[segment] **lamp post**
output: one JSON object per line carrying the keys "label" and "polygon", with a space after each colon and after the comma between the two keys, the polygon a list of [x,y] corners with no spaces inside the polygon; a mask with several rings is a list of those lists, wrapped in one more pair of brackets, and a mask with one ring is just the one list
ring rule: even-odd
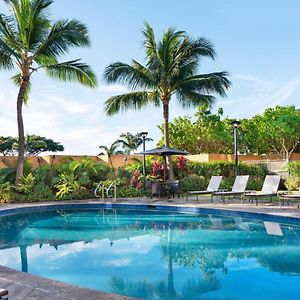
{"label": "lamp post", "polygon": [[[146,187],[146,166],[145,153],[143,156],[143,174],[144,186],[144,190]],[[143,152],[145,152],[145,140],[148,134],[148,132],[141,132],[140,134],[142,138],[143,142]]]}
{"label": "lamp post", "polygon": [[238,174],[238,128],[241,123],[241,121],[235,120],[233,120],[231,124],[232,124],[234,132],[234,154],[235,160],[234,175],[237,176]]}

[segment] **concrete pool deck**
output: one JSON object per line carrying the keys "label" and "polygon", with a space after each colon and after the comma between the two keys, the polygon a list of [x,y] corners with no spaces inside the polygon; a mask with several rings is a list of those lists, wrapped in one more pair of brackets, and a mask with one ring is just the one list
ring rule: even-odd
{"label": "concrete pool deck", "polygon": [[[95,299],[112,300],[131,299],[126,297],[110,294],[70,285],[65,283],[47,279],[14,270],[0,266],[0,287],[9,290],[9,300],[18,300],[25,299],[36,300],[40,299],[63,300]],[[187,203],[186,199],[180,198],[178,199],[118,199],[117,204],[128,205],[143,205],[150,208],[160,207],[169,208],[167,207],[215,210],[217,212],[225,210],[234,213],[257,214],[257,216],[266,215],[271,217],[274,216],[281,218],[293,219],[300,220],[300,209],[297,209],[297,204],[288,205],[280,207],[279,203],[261,203],[257,206],[254,204],[246,202],[242,204],[238,201],[232,200],[228,203],[224,203],[218,202],[211,204],[208,198],[202,198],[197,202],[191,198]],[[36,203],[12,204],[0,204],[0,215],[7,212],[14,212],[16,208],[18,213],[23,209],[33,208],[40,208],[53,205],[57,206],[89,204],[113,204],[116,202],[93,200],[85,200],[81,201],[61,201]]]}

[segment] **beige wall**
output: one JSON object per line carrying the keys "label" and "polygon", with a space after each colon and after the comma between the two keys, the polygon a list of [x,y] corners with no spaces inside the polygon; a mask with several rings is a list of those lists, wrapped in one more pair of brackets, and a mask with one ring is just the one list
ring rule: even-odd
{"label": "beige wall", "polygon": [[109,161],[108,155],[101,155],[100,157],[103,161],[107,162],[111,167],[112,164],[114,168],[124,167],[126,165],[134,163],[138,160],[138,161],[142,162],[143,158],[143,156],[139,155],[112,155]]}
{"label": "beige wall", "polygon": [[[71,158],[73,160],[80,160],[86,157],[96,161],[103,161],[111,165],[107,155],[95,156],[77,156],[55,155],[50,155],[46,156],[40,156],[28,157],[31,163],[34,168],[43,165],[59,164]],[[188,155],[186,156],[188,160],[198,162],[226,161],[234,161],[234,155],[230,154],[198,154],[196,155]],[[144,156],[140,155],[111,155],[111,161],[114,168],[122,167],[126,165],[134,163],[138,160],[142,162]],[[282,157],[278,155],[239,155],[239,160],[248,163],[256,163],[260,161],[273,160],[282,160]],[[0,168],[3,168],[16,166],[17,161],[17,157],[7,156],[0,156]],[[290,161],[300,161],[300,153],[295,153],[291,155]]]}

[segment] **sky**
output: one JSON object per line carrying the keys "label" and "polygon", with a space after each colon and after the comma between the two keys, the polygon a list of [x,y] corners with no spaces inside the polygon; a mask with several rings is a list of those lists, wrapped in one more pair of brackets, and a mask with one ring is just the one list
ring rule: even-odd
{"label": "sky", "polygon": [[[121,133],[147,131],[154,141],[147,143],[147,148],[155,147],[156,142],[160,139],[161,134],[157,126],[162,123],[162,108],[149,108],[138,111],[128,111],[108,118],[104,112],[104,103],[110,96],[127,92],[127,87],[120,85],[107,85],[103,79],[103,71],[108,64],[118,61],[129,63],[132,58],[144,63],[144,54],[141,31],[146,21],[152,26],[158,39],[168,27],[174,27],[179,30],[183,30],[195,38],[202,36],[208,38],[215,46],[218,57],[213,61],[206,58],[201,61],[199,73],[206,73],[220,71],[229,71],[232,85],[225,98],[218,97],[213,110],[223,107],[225,116],[232,118],[245,118],[263,112],[265,108],[280,105],[297,105],[300,94],[300,1],[294,0],[243,0],[188,0],[184,1],[166,0],[84,0],[56,0],[52,6],[52,20],[76,18],[88,26],[92,47],[81,49],[73,49],[61,60],[81,58],[83,62],[90,64],[98,77],[98,88],[92,89],[72,83],[59,82],[45,76],[41,70],[32,76],[32,88],[29,103],[24,109],[25,134],[35,134],[51,138],[65,146],[64,154],[72,155],[98,155],[100,145],[110,146]],[[17,136],[16,107],[17,88],[11,83],[10,77],[16,73],[0,70],[0,136]],[[170,118],[187,115],[193,116],[197,108],[185,110],[176,105],[176,99],[172,99],[170,109]],[[0,1],[0,12],[7,14],[6,6]]]}

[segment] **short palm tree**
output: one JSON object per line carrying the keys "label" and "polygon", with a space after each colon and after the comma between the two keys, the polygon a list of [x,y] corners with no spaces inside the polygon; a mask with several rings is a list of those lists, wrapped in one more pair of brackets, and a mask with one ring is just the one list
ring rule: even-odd
{"label": "short palm tree", "polygon": [[109,164],[111,166],[113,173],[114,177],[116,177],[115,169],[111,158],[112,155],[120,155],[125,153],[121,150],[118,150],[118,149],[120,145],[120,141],[118,140],[116,140],[116,141],[112,143],[110,147],[108,147],[104,145],[99,146],[99,148],[104,150],[106,152],[104,153],[102,152],[97,155],[102,155],[106,154],[108,158]]}
{"label": "short palm tree", "polygon": [[[169,107],[172,97],[175,96],[182,107],[194,107],[204,104],[212,105],[215,99],[215,95],[226,96],[226,91],[230,85],[227,72],[218,72],[206,74],[197,74],[197,70],[202,57],[215,58],[215,52],[214,47],[204,36],[194,40],[183,31],[176,31],[170,28],[165,32],[161,40],[157,42],[152,28],[146,23],[143,31],[144,39],[144,45],[146,52],[146,64],[144,65],[134,60],[129,64],[118,62],[113,63],[106,67],[104,77],[108,83],[116,83],[127,84],[132,90],[132,92],[114,96],[108,99],[105,104],[106,115],[112,115],[128,109],[140,109],[150,104],[157,106],[163,105],[164,131],[164,144],[169,147]],[[168,158],[169,174],[172,180],[173,175],[172,166]]]}
{"label": "short palm tree", "polygon": [[42,69],[51,77],[65,81],[76,81],[84,85],[91,87],[96,87],[96,78],[90,67],[86,64],[82,63],[78,60],[73,60],[62,62],[58,62],[58,58],[62,55],[68,53],[69,49],[73,47],[85,47],[89,46],[89,40],[86,26],[76,20],[59,20],[53,23],[49,19],[49,8],[53,1],[51,0],[4,0],[12,14],[8,16],[0,14],[0,69],[17,69],[18,73],[12,78],[14,82],[19,88],[17,99],[17,112],[18,134],[19,139],[17,168],[15,182],[17,188],[19,179],[23,172],[25,144],[24,129],[22,113],[23,104],[27,102],[30,89],[31,78],[33,74]]}
{"label": "short palm tree", "polygon": [[[138,149],[139,146],[143,144],[143,138],[141,133],[131,134],[133,133],[128,132],[127,133],[123,133],[120,135],[120,139],[118,140],[122,146],[124,150],[124,154],[129,155],[133,152]],[[154,140],[151,138],[145,138],[146,143],[147,142],[152,141]]]}

